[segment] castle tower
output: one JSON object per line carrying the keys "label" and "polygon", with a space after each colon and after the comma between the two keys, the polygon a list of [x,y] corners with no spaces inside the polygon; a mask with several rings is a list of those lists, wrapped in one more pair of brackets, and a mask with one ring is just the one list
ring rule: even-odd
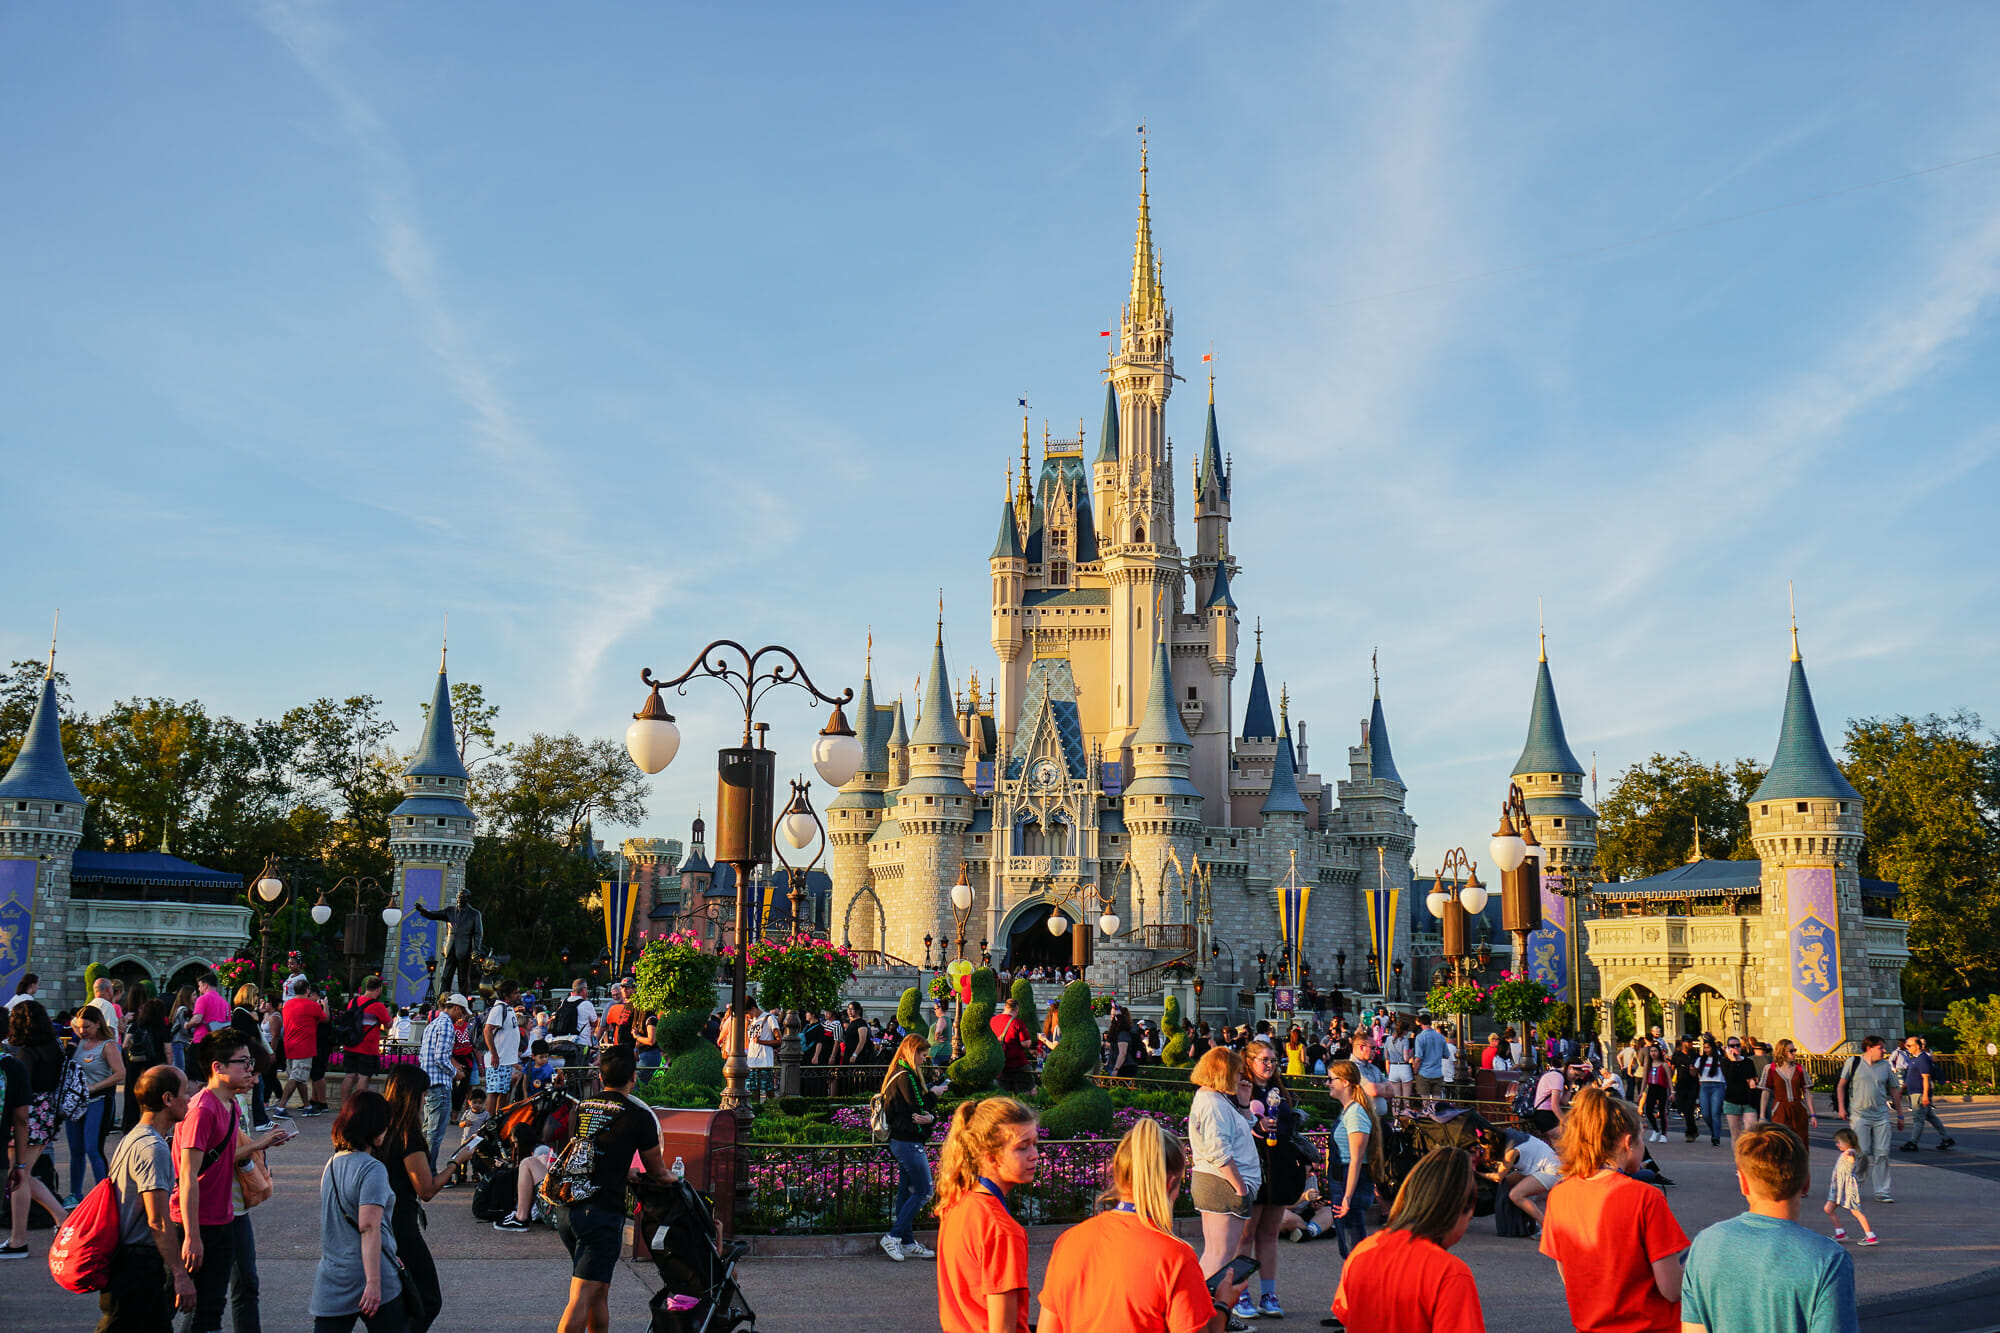
{"label": "castle tower", "polygon": [[888,748],[889,772],[887,786],[890,791],[899,790],[910,778],[909,734],[906,727],[902,697],[899,695],[892,707],[891,728],[887,743]]}
{"label": "castle tower", "polygon": [[[693,930],[705,944],[716,945],[721,941],[721,927],[713,916],[704,911],[713,878],[713,867],[706,856],[705,839],[705,821],[698,812],[692,823],[688,853],[679,868],[681,912],[675,923],[676,928]],[[729,922],[733,929],[733,913]]]}
{"label": "castle tower", "polygon": [[[965,835],[973,819],[975,800],[963,777],[967,742],[958,729],[943,646],[940,620],[918,721],[907,745],[909,778],[897,794],[896,817],[904,851],[904,877],[887,906],[889,947],[901,957],[920,957],[923,935],[945,936],[955,920],[949,895],[963,860]],[[983,905],[975,900],[975,915]]]}
{"label": "castle tower", "polygon": [[1130,292],[1119,321],[1119,342],[1106,373],[1117,398],[1119,439],[1113,485],[1099,507],[1097,539],[1109,595],[1111,700],[1103,750],[1107,761],[1124,761],[1141,713],[1140,689],[1148,683],[1154,615],[1180,611],[1183,567],[1174,527],[1174,489],[1164,410],[1173,385],[1172,313],[1165,303],[1161,271],[1152,243],[1145,150],[1142,146],[1141,190]]}
{"label": "castle tower", "polygon": [[1010,495],[1003,497],[997,538],[989,562],[992,581],[991,643],[1000,667],[992,682],[994,716],[1000,730],[999,747],[1001,754],[1012,752],[1013,734],[1025,686],[1027,634],[1023,608],[1029,567],[1014,498]]}
{"label": "castle tower", "polygon": [[1213,570],[1213,581],[1206,598],[1201,601],[1210,697],[1202,700],[1194,731],[1195,751],[1192,768],[1196,784],[1208,798],[1203,810],[1205,822],[1226,827],[1233,824],[1229,787],[1233,709],[1233,687],[1239,631],[1237,605],[1232,595],[1230,562],[1225,541]]}
{"label": "castle tower", "polygon": [[1794,624],[1792,658],[1779,742],[1769,771],[1748,804],[1752,839],[1761,861],[1762,958],[1760,991],[1745,993],[1750,1011],[1734,1014],[1730,1031],[1790,1036],[1807,1053],[1836,1053],[1858,1048],[1861,1037],[1874,1033],[1892,1041],[1903,1033],[1900,989],[1893,972],[1888,994],[1878,997],[1871,979],[1860,892],[1859,857],[1863,843],[1863,801],[1831,756],[1821,729],[1800,654]]}
{"label": "castle tower", "polygon": [[405,798],[391,813],[389,842],[394,868],[391,892],[404,917],[388,930],[381,972],[398,1005],[415,1004],[426,998],[430,983],[425,964],[435,957],[443,964],[445,926],[416,913],[418,904],[435,909],[452,902],[465,886],[465,868],[473,846],[475,819],[465,799],[470,778],[459,752],[443,655],[422,740],[403,777]]}
{"label": "castle tower", "polygon": [[[1542,848],[1543,872],[1568,875],[1594,866],[1597,842],[1595,813],[1581,797],[1586,774],[1567,742],[1548,663],[1543,637],[1527,736],[1522,753],[1511,771],[1512,780],[1521,787],[1531,827]],[[1549,903],[1544,894],[1544,916]]]}
{"label": "castle tower", "polygon": [[890,772],[887,726],[873,694],[872,653],[865,669],[856,719],[857,738],[863,750],[860,768],[827,807],[828,868],[833,887],[829,935],[837,941],[874,947],[880,938],[875,896],[863,893],[869,882],[867,843],[883,819]]}
{"label": "castle tower", "polygon": [[82,976],[89,959],[72,956],[69,947],[72,859],[80,840],[85,801],[68,770],[62,744],[60,708],[53,676],[54,647],[23,746],[0,784],[0,986],[11,997],[23,972],[34,971],[41,979],[40,1000],[52,1013],[83,998]]}
{"label": "castle tower", "polygon": [[1183,870],[1190,866],[1202,823],[1202,793],[1189,776],[1194,743],[1182,724],[1176,704],[1168,648],[1163,638],[1156,643],[1146,704],[1132,744],[1134,778],[1123,793],[1123,820],[1130,842],[1130,857],[1137,874],[1132,889],[1151,899],[1143,904],[1127,902],[1120,908],[1129,922],[1173,922],[1175,906],[1184,897],[1185,885],[1168,886],[1169,854],[1177,853]]}
{"label": "castle tower", "polygon": [[[1416,824],[1406,811],[1407,787],[1394,761],[1377,671],[1370,717],[1361,730],[1361,744],[1348,748],[1349,777],[1336,783],[1338,806],[1323,817],[1323,827],[1341,836],[1356,852],[1358,878],[1356,888],[1362,895],[1376,893],[1376,931],[1387,941],[1390,964],[1399,958],[1411,964],[1409,932],[1403,924],[1410,918],[1409,899]],[[1372,942],[1380,952],[1383,939],[1370,941],[1368,903],[1365,897],[1351,916],[1351,928],[1335,938],[1334,947],[1354,958],[1365,958]],[[1415,985],[1414,970],[1408,980]]]}

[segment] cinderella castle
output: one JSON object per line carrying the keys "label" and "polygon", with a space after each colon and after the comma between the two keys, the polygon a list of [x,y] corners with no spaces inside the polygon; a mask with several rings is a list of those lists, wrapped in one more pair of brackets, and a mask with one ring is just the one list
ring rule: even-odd
{"label": "cinderella castle", "polygon": [[[1321,985],[1343,984],[1374,992],[1407,947],[1394,926],[1399,891],[1408,888],[1415,829],[1392,753],[1379,688],[1343,778],[1330,783],[1309,768],[1305,722],[1293,724],[1284,690],[1274,699],[1260,645],[1254,653],[1238,731],[1239,565],[1230,552],[1233,472],[1221,444],[1211,377],[1202,443],[1187,472],[1178,471],[1166,413],[1175,384],[1174,319],[1154,250],[1144,153],[1130,283],[1107,366],[1103,422],[1096,441],[1044,438],[1037,469],[1024,419],[1018,480],[1010,474],[990,557],[992,674],[956,692],[940,629],[912,719],[899,699],[882,705],[865,677],[856,726],[865,751],[861,770],[828,806],[834,939],[900,960],[987,953],[999,966],[1090,965],[1090,976],[1142,999],[1183,964],[1247,983],[1300,944]],[[1192,502],[1192,544],[1184,546],[1176,508]],[[1361,976],[1372,952],[1378,974]]]}

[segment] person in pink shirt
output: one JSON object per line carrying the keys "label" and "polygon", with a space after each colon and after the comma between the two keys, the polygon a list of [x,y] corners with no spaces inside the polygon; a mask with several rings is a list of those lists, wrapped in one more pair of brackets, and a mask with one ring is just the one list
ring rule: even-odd
{"label": "person in pink shirt", "polygon": [[214,973],[205,971],[197,978],[197,994],[192,1010],[189,1026],[190,1042],[197,1042],[206,1037],[211,1030],[229,1026],[231,1014],[228,1002],[218,989],[218,979]]}

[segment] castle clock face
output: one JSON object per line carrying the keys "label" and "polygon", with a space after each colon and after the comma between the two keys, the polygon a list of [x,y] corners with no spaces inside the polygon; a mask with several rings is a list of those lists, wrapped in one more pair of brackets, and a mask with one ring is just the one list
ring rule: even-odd
{"label": "castle clock face", "polygon": [[1037,788],[1046,789],[1054,787],[1060,780],[1062,773],[1061,769],[1053,760],[1045,758],[1034,764],[1031,773],[1031,779]]}

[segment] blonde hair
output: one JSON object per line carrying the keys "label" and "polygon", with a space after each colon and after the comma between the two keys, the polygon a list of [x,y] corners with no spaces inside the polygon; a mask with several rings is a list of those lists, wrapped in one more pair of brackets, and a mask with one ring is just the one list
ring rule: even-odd
{"label": "blonde hair", "polygon": [[1148,1116],[1137,1121],[1119,1141],[1110,1168],[1110,1186],[1103,1198],[1104,1202],[1130,1201],[1139,1218],[1169,1235],[1173,1235],[1174,1198],[1168,1182],[1177,1182],[1185,1170],[1186,1158],[1178,1138],[1162,1131],[1159,1123]]}
{"label": "blonde hair", "polygon": [[[892,1056],[879,1091],[886,1096],[897,1078],[904,1076],[922,1064],[931,1044],[928,1038],[915,1032],[903,1038]],[[917,1090],[918,1082],[912,1075],[912,1086],[913,1096],[922,1096]]]}
{"label": "blonde hair", "polygon": [[1225,1046],[1213,1046],[1198,1059],[1190,1073],[1190,1081],[1197,1086],[1210,1089],[1231,1097],[1236,1095],[1238,1084],[1243,1076],[1243,1060],[1239,1054]]}
{"label": "blonde hair", "polygon": [[1328,1077],[1344,1080],[1352,1090],[1353,1104],[1364,1109],[1368,1122],[1368,1169],[1371,1176],[1379,1182],[1387,1181],[1388,1171],[1385,1137],[1373,1104],[1374,1100],[1363,1085],[1358,1067],[1352,1061],[1337,1061],[1329,1066]]}
{"label": "blonde hair", "polygon": [[1034,1110],[1012,1097],[999,1096],[961,1102],[954,1112],[939,1161],[936,1183],[936,1213],[941,1216],[962,1196],[976,1189],[982,1164],[998,1155],[1014,1132],[1025,1126],[1032,1135],[1039,1121]]}
{"label": "blonde hair", "polygon": [[1462,1149],[1443,1146],[1432,1149],[1411,1171],[1394,1198],[1388,1230],[1401,1230],[1440,1244],[1474,1207],[1477,1192],[1472,1157]]}
{"label": "blonde hair", "polygon": [[249,1007],[254,1005],[260,997],[260,992],[257,985],[253,983],[245,983],[236,990],[233,1002],[235,1007]]}
{"label": "blonde hair", "polygon": [[1774,1048],[1773,1063],[1788,1065],[1796,1062],[1796,1049],[1793,1042],[1789,1039],[1779,1039],[1775,1044]]}
{"label": "blonde hair", "polygon": [[1643,1129],[1639,1111],[1630,1103],[1593,1085],[1578,1092],[1562,1125],[1557,1146],[1565,1177],[1583,1177],[1592,1175],[1612,1162],[1613,1155],[1622,1140],[1637,1140]]}

